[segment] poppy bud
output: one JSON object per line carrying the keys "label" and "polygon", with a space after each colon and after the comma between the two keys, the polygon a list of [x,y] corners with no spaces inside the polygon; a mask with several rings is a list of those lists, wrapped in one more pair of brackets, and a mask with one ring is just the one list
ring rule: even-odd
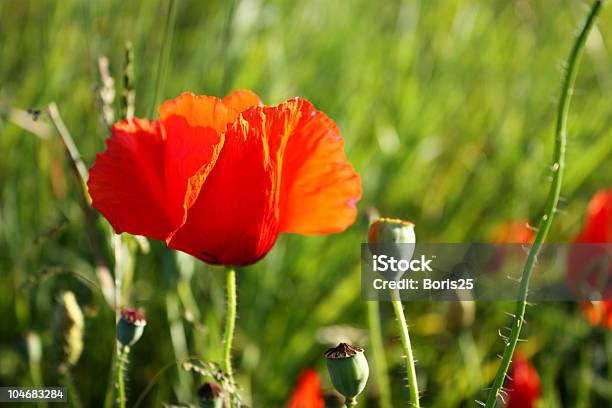
{"label": "poppy bud", "polygon": [[362,348],[352,346],[346,343],[340,343],[337,347],[329,349],[324,353],[327,360],[327,366],[333,385],[346,399],[346,405],[350,407],[356,405],[356,398],[364,389],[368,379],[369,373],[369,367]]}
{"label": "poppy bud", "polygon": [[[414,252],[416,239],[413,223],[399,219],[383,218],[379,218],[371,224],[368,234],[368,242],[370,250],[373,255],[386,255],[398,259],[410,260]],[[395,272],[389,271],[384,274],[386,278],[396,280],[400,279],[404,272]]]}
{"label": "poppy bud", "polygon": [[59,360],[59,371],[63,373],[76,364],[80,358],[83,348],[84,320],[83,314],[74,294],[71,292],[64,292],[60,298],[55,317],[55,339]]}
{"label": "poppy bud", "polygon": [[222,408],[224,405],[223,392],[222,388],[215,383],[211,382],[207,382],[202,384],[198,390],[199,403],[200,408]]}
{"label": "poppy bud", "polygon": [[117,324],[117,339],[122,346],[131,346],[137,342],[143,334],[144,328],[147,322],[143,313],[140,310],[127,308],[122,310],[121,316]]}
{"label": "poppy bud", "polygon": [[381,244],[412,244],[416,242],[414,227],[413,223],[399,219],[383,218],[379,218],[378,220],[374,221],[370,227],[368,234],[368,243]]}

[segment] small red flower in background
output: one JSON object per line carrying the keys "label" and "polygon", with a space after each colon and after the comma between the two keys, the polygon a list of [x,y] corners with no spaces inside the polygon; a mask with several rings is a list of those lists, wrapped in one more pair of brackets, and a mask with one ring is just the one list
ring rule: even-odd
{"label": "small red flower in background", "polygon": [[222,99],[185,93],[160,105],[160,120],[130,119],[114,124],[105,152],[98,155],[90,173],[88,184],[94,207],[108,219],[117,233],[126,232],[166,241],[168,246],[213,264],[244,265],[256,262],[271,249],[280,233],[323,234],[343,231],[355,221],[356,205],[361,196],[360,177],[346,160],[343,150],[344,142],[334,122],[304,99],[295,98],[273,107],[263,106],[257,95],[241,89]]}
{"label": "small red flower in background", "polygon": [[492,242],[499,244],[528,244],[532,243],[535,237],[535,234],[532,228],[531,229],[527,220],[514,220],[512,221],[507,221],[497,226],[494,230],[492,236]]}
{"label": "small red flower in background", "polygon": [[288,408],[324,408],[324,396],[321,389],[321,381],[319,375],[312,369],[305,369],[300,375],[288,406]]}
{"label": "small red flower in background", "polygon": [[579,243],[612,243],[612,190],[603,190],[596,193],[588,204],[587,211],[587,217],[585,226],[575,239],[574,242]]}
{"label": "small red flower in background", "polygon": [[[581,291],[585,286],[595,288],[601,281],[601,275],[607,273],[608,283],[604,290],[603,296],[608,299],[612,296],[612,289],[610,285],[612,274],[612,261],[607,268],[605,264],[598,266],[589,266],[609,255],[604,247],[582,249],[577,247],[569,251],[568,258],[568,282],[571,287]],[[574,244],[583,244],[612,243],[612,190],[603,190],[596,193],[589,203],[587,210],[586,222],[583,229],[574,240]],[[612,300],[601,301],[586,301],[581,303],[581,308],[592,325],[601,325],[612,329]]]}
{"label": "small red flower in background", "polygon": [[612,301],[608,300],[604,301],[587,301],[581,302],[581,309],[587,318],[589,322],[592,326],[601,326],[612,330]]}
{"label": "small red flower in background", "polygon": [[540,385],[540,379],[536,370],[522,354],[517,352],[513,357],[509,375],[512,380],[508,380],[505,387],[509,389],[506,404],[506,408],[533,408],[537,400],[541,394]]}

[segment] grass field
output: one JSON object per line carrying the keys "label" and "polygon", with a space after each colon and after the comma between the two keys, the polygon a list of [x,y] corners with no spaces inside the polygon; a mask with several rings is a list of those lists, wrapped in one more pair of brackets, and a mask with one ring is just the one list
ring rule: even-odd
{"label": "grass field", "polygon": [[[192,356],[219,362],[225,305],[224,275],[220,269],[168,249],[161,242],[114,237],[107,221],[96,214],[89,224],[83,212],[80,187],[73,173],[61,140],[45,113],[34,122],[25,110],[43,109],[54,101],[86,165],[91,167],[109,132],[101,117],[97,90],[101,86],[98,57],[107,56],[117,89],[113,105],[119,112],[126,41],[133,42],[137,117],[155,117],[158,104],[184,91],[221,96],[238,87],[253,90],[270,106],[299,94],[336,121],[346,142],[346,155],[363,178],[359,220],[343,234],[313,237],[284,235],[260,263],[238,270],[238,322],[234,348],[234,363],[243,398],[252,407],[285,407],[300,371],[312,365],[321,375],[326,390],[332,390],[322,353],[341,334],[368,349],[367,310],[359,290],[359,249],[367,234],[366,210],[374,206],[381,214],[413,220],[420,242],[487,242],[500,222],[540,218],[548,190],[557,102],[565,60],[589,5],[577,0],[505,1],[447,0],[425,1],[185,1],[0,1],[0,386],[57,385],[54,316],[60,292],[74,291],[85,317],[84,350],[71,375],[84,407],[113,404],[115,313],[102,295],[95,263],[105,261],[124,284],[118,294],[122,302],[146,310],[148,326],[130,355],[127,387],[130,407],[153,380],[157,381],[142,406],[195,402],[201,377],[172,363]],[[424,407],[468,407],[485,398],[504,347],[497,331],[507,323],[511,302],[477,302],[473,321],[458,326],[456,313],[469,313],[455,303],[405,303]],[[570,109],[567,162],[561,205],[548,239],[553,242],[570,242],[583,226],[586,205],[596,191],[612,187],[612,8],[605,7],[587,43]],[[520,347],[539,372],[542,384],[541,407],[604,407],[612,405],[612,332],[590,326],[575,303],[548,303],[531,306]],[[401,346],[390,304],[381,303],[381,318],[394,407],[408,406]],[[373,374],[359,406],[378,407],[378,381]],[[43,355],[37,359],[27,347],[26,339],[40,338]],[[98,252],[91,249],[91,231],[98,239]]]}

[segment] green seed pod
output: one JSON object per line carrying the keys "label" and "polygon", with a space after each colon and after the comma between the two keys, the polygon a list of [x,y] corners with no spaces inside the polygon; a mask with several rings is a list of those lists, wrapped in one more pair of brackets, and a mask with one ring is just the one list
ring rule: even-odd
{"label": "green seed pod", "polygon": [[137,342],[143,334],[144,328],[147,322],[143,313],[139,310],[126,308],[122,311],[121,316],[117,324],[117,339],[122,346],[131,346]]}
{"label": "green seed pod", "polygon": [[356,404],[356,398],[364,389],[368,379],[369,373],[369,367],[362,348],[352,346],[346,343],[340,343],[337,347],[329,349],[324,353],[327,360],[327,366],[333,385],[346,399],[347,406],[352,406]]}
{"label": "green seed pod", "polygon": [[205,382],[198,390],[199,404],[200,408],[224,408],[224,396],[222,388],[215,383],[211,382]]}
{"label": "green seed pod", "polygon": [[60,297],[55,316],[55,341],[58,354],[59,365],[58,368],[61,373],[65,372],[77,363],[81,355],[83,348],[84,320],[83,314],[73,293],[71,292],[64,292]]}

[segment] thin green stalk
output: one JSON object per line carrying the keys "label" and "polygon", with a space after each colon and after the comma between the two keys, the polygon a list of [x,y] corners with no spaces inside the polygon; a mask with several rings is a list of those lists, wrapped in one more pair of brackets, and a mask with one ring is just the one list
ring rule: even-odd
{"label": "thin green stalk", "polygon": [[381,408],[392,408],[389,382],[388,371],[383,344],[383,339],[381,331],[380,313],[379,302],[375,301],[368,301],[367,304],[369,333],[371,350],[374,360],[374,365],[376,372],[376,378],[379,390],[379,400]]}
{"label": "thin green stalk", "polygon": [[553,178],[547,199],[544,213],[538,225],[538,230],[534,243],[530,249],[526,263],[524,267],[519,292],[519,296],[510,334],[506,341],[506,345],[501,362],[486,401],[486,408],[494,408],[506,377],[519,337],[523,325],[527,302],[528,290],[531,273],[537,257],[549,231],[558,204],[562,183],[563,174],[565,167],[565,157],[567,137],[567,121],[572,91],[577,74],[578,63],[583,52],[587,38],[601,9],[602,1],[596,0],[592,6],[583,28],[577,38],[569,56],[558,107],[552,170]]}
{"label": "thin green stalk", "polygon": [[355,406],[357,405],[357,401],[356,398],[352,398],[354,399],[347,399],[345,402],[345,406],[346,408],[350,408]]}
{"label": "thin green stalk", "polygon": [[231,351],[234,334],[235,326],[237,303],[236,280],[236,271],[232,268],[228,268],[226,277],[227,305],[225,329],[223,341],[223,369],[232,385],[234,382],[231,355]]}
{"label": "thin green stalk", "polygon": [[157,75],[155,89],[150,112],[150,116],[152,117],[158,104],[158,99],[165,79],[166,69],[168,62],[169,52],[172,39],[174,24],[174,6],[175,0],[169,0],[168,8],[162,41],[162,47],[159,55]]}
{"label": "thin green stalk", "polygon": [[153,377],[149,382],[146,387],[139,396],[135,403],[134,402],[133,408],[137,408],[141,405],[145,398],[152,389],[158,382],[161,377],[165,374],[165,372],[177,365],[177,361],[173,361],[168,363],[159,370]]}
{"label": "thin green stalk", "polygon": [[406,367],[410,398],[410,405],[415,408],[420,408],[418,385],[414,360],[408,328],[404,313],[403,307],[398,290],[391,292],[393,308],[400,327],[400,332]]}
{"label": "thin green stalk", "polygon": [[69,401],[71,406],[75,408],[81,408],[82,404],[73,380],[70,370],[67,370],[63,375],[63,381],[67,391]]}
{"label": "thin green stalk", "polygon": [[107,385],[105,394],[103,408],[112,408],[114,405],[114,401],[115,391],[114,387],[115,383],[114,379],[115,375],[115,360],[110,365],[108,372],[107,378]]}
{"label": "thin green stalk", "polygon": [[[29,364],[30,374],[31,374],[32,382],[35,387],[43,387],[44,385],[41,368],[39,362],[35,362],[30,360]],[[49,405],[44,401],[37,402],[37,406],[41,408],[45,408]]]}
{"label": "thin green stalk", "polygon": [[221,87],[220,96],[224,95],[228,92],[231,78],[230,65],[230,48],[232,29],[232,24],[237,4],[237,0],[231,0],[229,6],[227,17],[225,24],[222,42],[223,68],[223,76],[221,82]]}
{"label": "thin green stalk", "polygon": [[58,106],[52,101],[47,108],[47,112],[50,119],[57,132],[68,155],[69,162],[76,179],[80,185],[80,203],[85,219],[86,230],[93,253],[97,274],[100,282],[100,286],[107,302],[111,307],[115,306],[114,299],[112,298],[115,288],[106,283],[113,281],[110,275],[110,264],[103,253],[101,244],[98,235],[95,216],[91,207],[90,208],[91,200],[87,186],[88,171],[86,166],[82,159],[79,151],[60,114]]}
{"label": "thin green stalk", "polygon": [[117,397],[118,408],[126,408],[126,398],[124,377],[125,363],[126,362],[129,350],[129,347],[126,346],[118,345],[117,359],[116,366],[116,375]]}
{"label": "thin green stalk", "polygon": [[608,364],[607,365],[608,369],[607,371],[609,380],[612,381],[612,331],[608,330],[606,330],[604,334],[605,338],[605,346],[607,350],[607,360]]}
{"label": "thin green stalk", "polygon": [[129,40],[125,45],[124,67],[123,80],[123,93],[121,102],[123,119],[124,118],[130,119],[134,117],[135,109],[135,99],[134,74],[134,56],[132,43]]}

